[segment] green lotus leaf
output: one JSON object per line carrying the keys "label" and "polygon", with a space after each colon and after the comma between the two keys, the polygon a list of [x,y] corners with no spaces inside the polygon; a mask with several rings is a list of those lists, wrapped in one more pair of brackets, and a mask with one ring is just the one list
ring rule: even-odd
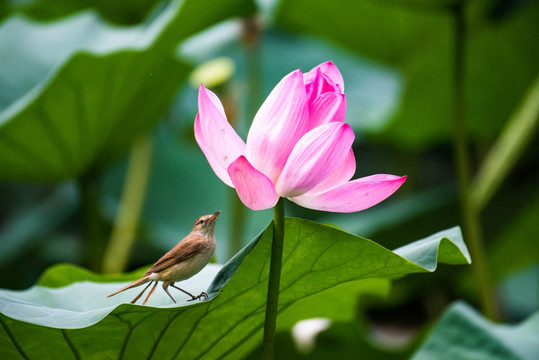
{"label": "green lotus leaf", "polygon": [[530,360],[536,359],[539,352],[539,311],[518,325],[496,324],[486,319],[470,306],[462,302],[457,302],[444,314],[426,341],[415,354],[412,359],[416,360],[442,358],[477,360],[482,359],[503,360],[501,359]]}
{"label": "green lotus leaf", "polygon": [[[179,284],[191,292],[199,292],[208,286],[209,300],[195,303],[187,302],[182,294],[174,294],[179,303],[174,305],[163,291],[156,291],[146,306],[126,304],[138,293],[138,289],[126,291],[111,298],[103,298],[126,283],[95,282],[95,275],[90,276],[84,271],[76,271],[73,276],[60,274],[53,277],[50,273],[71,271],[70,266],[53,269],[37,286],[22,292],[4,290],[0,292],[0,352],[12,358],[47,359],[62,356],[84,358],[150,358],[238,358],[252,351],[261,340],[266,300],[270,253],[273,233],[271,224],[221,269],[216,265],[208,267],[194,277]],[[451,229],[392,252],[372,241],[330,227],[305,220],[291,218],[285,220],[285,234],[278,323],[281,329],[289,327],[296,321],[306,317],[342,314],[336,318],[353,317],[354,301],[360,293],[388,294],[389,281],[412,273],[429,272],[436,268],[438,262],[469,264],[469,255],[457,228]],[[49,288],[41,285],[68,285],[60,288]],[[414,263],[414,259],[421,259],[420,264]]]}
{"label": "green lotus leaf", "polygon": [[250,0],[209,1],[187,0],[172,2],[158,15],[137,26],[127,27],[111,26],[95,13],[90,11],[79,13],[56,22],[42,23],[19,16],[11,17],[0,26],[0,47],[3,53],[0,67],[0,180],[19,181],[54,181],[81,176],[107,165],[124,152],[136,137],[151,129],[169,107],[179,87],[186,79],[191,67],[175,57],[175,48],[180,41],[209,26],[228,17],[249,14],[254,10]]}

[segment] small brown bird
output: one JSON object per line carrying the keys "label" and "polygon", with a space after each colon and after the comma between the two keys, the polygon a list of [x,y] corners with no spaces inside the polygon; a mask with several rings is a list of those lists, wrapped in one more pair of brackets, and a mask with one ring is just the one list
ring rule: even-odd
{"label": "small brown bird", "polygon": [[175,282],[185,280],[200,272],[207,264],[215,252],[216,246],[216,240],[214,235],[215,221],[220,212],[219,210],[216,213],[199,217],[195,222],[192,230],[190,234],[182,240],[172,249],[157,261],[149,270],[144,273],[145,276],[107,296],[107,298],[117,294],[125,290],[136,287],[149,282],[142,292],[131,301],[132,305],[139,299],[151,284],[155,281],[154,285],[142,304],[145,305],[148,300],[155,290],[159,281],[163,281],[163,289],[176,304],[176,302],[168,290],[168,285],[185,293],[192,297],[188,301],[199,299],[203,297],[207,299],[207,295],[204,291],[200,295],[196,296],[174,285]]}

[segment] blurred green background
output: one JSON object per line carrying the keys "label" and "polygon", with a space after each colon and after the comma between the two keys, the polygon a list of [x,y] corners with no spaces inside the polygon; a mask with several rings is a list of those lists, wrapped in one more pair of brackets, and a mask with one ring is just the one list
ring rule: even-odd
{"label": "blurred green background", "polygon": [[[344,75],[348,107],[346,120],[355,130],[356,177],[379,173],[409,175],[406,183],[395,195],[376,207],[354,214],[334,214],[311,211],[286,203],[286,214],[332,224],[355,234],[368,237],[391,249],[462,223],[454,145],[455,22],[461,2],[440,0],[326,1],[321,0],[187,1],[179,13],[177,3],[148,0],[117,1],[13,0],[0,3],[0,275],[0,288],[23,289],[32,286],[45,268],[60,262],[76,263],[98,272],[129,271],[152,263],[188,233],[197,216],[222,210],[217,227],[218,247],[216,262],[224,263],[271,221],[272,211],[253,212],[240,205],[234,192],[216,178],[193,138],[193,123],[197,110],[197,85],[202,80],[221,97],[231,122],[244,139],[253,115],[273,86],[286,74],[300,67],[305,72],[321,62],[332,60]],[[501,319],[508,322],[520,321],[539,308],[539,214],[537,118],[539,98],[539,1],[477,0],[464,3],[464,109],[472,185],[484,242],[484,254]],[[433,274],[412,276],[396,283],[388,299],[358,298],[357,322],[333,326],[312,356],[323,358],[339,338],[339,351],[357,351],[359,336],[378,358],[401,358],[412,350],[428,327],[453,299],[463,299],[480,308],[478,289],[471,267],[441,267]],[[213,68],[226,74],[211,87],[212,71],[196,75],[192,70],[214,59]],[[295,351],[288,334],[281,334],[281,349]]]}

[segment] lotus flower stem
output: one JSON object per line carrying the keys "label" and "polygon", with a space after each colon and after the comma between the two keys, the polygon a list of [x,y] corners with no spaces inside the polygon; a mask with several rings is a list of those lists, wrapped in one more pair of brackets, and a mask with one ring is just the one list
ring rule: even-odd
{"label": "lotus flower stem", "polygon": [[283,248],[284,236],[284,199],[280,198],[274,208],[273,233],[273,238],[270,263],[268,288],[263,341],[262,359],[269,360],[274,358],[274,348],[275,338],[276,320],[278,309],[278,303],[280,280]]}
{"label": "lotus flower stem", "polygon": [[485,254],[478,208],[474,206],[471,192],[469,155],[467,148],[466,129],[464,105],[464,75],[466,31],[465,20],[465,2],[457,2],[454,7],[454,37],[455,44],[454,53],[454,85],[453,94],[454,116],[454,144],[456,155],[456,162],[460,192],[461,211],[464,223],[463,232],[470,245],[472,264],[479,290],[482,309],[486,317],[495,320],[498,316],[488,269],[485,259]]}

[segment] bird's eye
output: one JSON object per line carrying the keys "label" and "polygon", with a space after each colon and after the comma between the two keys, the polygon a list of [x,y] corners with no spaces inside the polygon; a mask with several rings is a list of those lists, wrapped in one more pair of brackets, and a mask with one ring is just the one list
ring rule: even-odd
{"label": "bird's eye", "polygon": [[198,224],[204,224],[205,220],[204,222],[204,219],[200,219],[202,220],[199,220]]}

